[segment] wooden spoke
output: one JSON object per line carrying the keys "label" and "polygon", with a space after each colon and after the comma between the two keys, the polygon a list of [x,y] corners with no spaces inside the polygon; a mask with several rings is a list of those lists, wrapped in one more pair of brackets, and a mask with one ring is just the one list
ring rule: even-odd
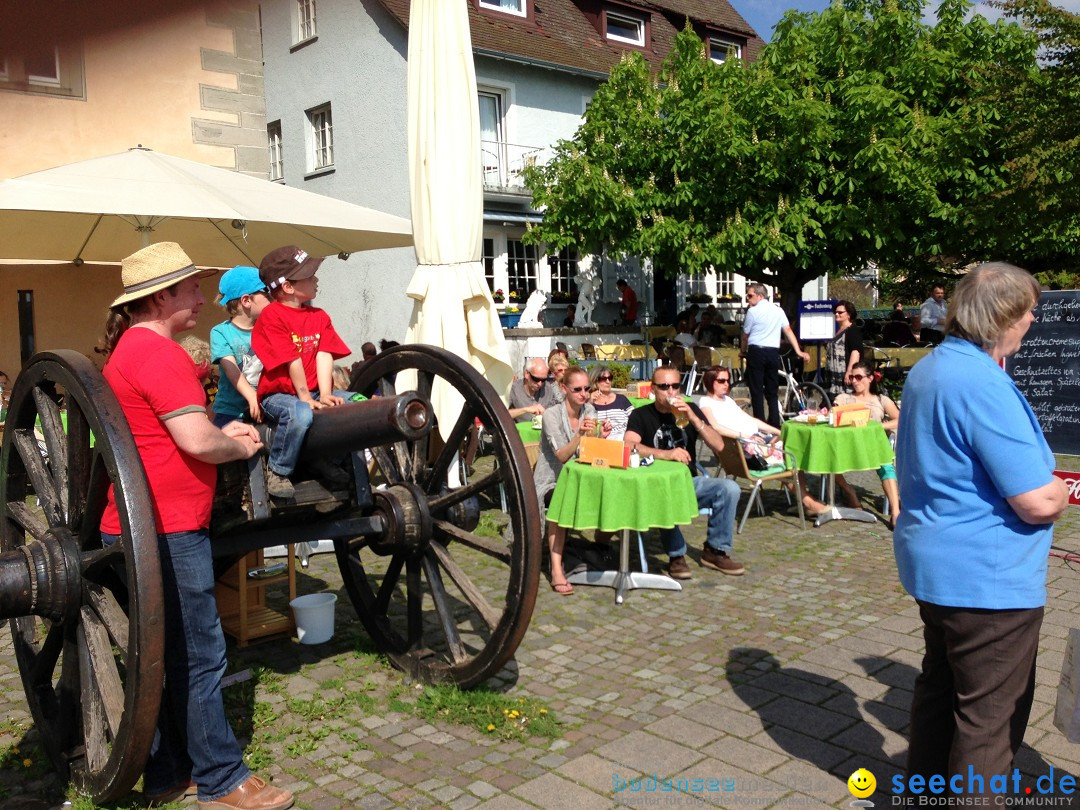
{"label": "wooden spoke", "polygon": [[437,540],[443,542],[456,541],[507,564],[511,563],[511,551],[509,547],[491,538],[483,537],[462,529],[444,520],[434,520],[433,524]]}
{"label": "wooden spoke", "polygon": [[95,451],[92,456],[87,477],[88,484],[86,488],[79,521],[71,524],[78,532],[79,547],[86,549],[100,546],[100,523],[107,501],[108,490],[111,484],[104,457]]}
{"label": "wooden spoke", "polygon": [[86,500],[89,494],[91,469],[97,457],[90,448],[91,432],[83,411],[77,407],[69,407],[68,412],[65,454],[67,458],[67,483],[65,503],[65,520],[69,526],[79,527],[86,509]]}
{"label": "wooden spoke", "polygon": [[84,606],[81,610],[82,618],[80,646],[84,638],[86,644],[88,660],[93,669],[94,677],[111,735],[114,739],[118,732],[124,704],[123,688],[107,629],[98,616],[91,608]]}
{"label": "wooden spoke", "polygon": [[36,496],[40,502],[50,526],[57,525],[63,522],[58,493],[46,467],[32,429],[15,429],[13,439]]}
{"label": "wooden spoke", "polygon": [[474,413],[466,404],[452,429],[446,442],[432,466],[423,479],[421,484],[425,491],[430,492],[438,490],[445,479],[455,453],[459,452],[464,441],[475,419]]}
{"label": "wooden spoke", "polygon": [[80,690],[82,713],[82,721],[87,767],[93,770],[99,770],[104,767],[108,760],[108,747],[105,733],[106,715],[102,694],[99,690],[92,654],[88,645],[84,627],[80,626],[77,630],[78,637]]}
{"label": "wooden spoke", "polygon": [[58,484],[57,488],[64,516],[68,511],[68,497],[67,476],[68,464],[66,434],[57,402],[36,386],[32,392],[37,408],[49,460],[49,466],[54,480]]}
{"label": "wooden spoke", "polygon": [[[64,627],[60,624],[52,624],[49,629],[34,659],[33,666],[29,674],[29,679],[34,685],[50,684],[64,644]],[[36,617],[30,617],[24,620],[31,623],[37,623]]]}
{"label": "wooden spoke", "polygon": [[93,582],[86,582],[84,587],[90,604],[108,632],[108,636],[117,647],[122,660],[126,659],[129,641],[128,636],[128,618],[111,591]]}
{"label": "wooden spoke", "polygon": [[403,481],[411,482],[415,480],[416,468],[413,467],[410,451],[407,443],[402,441],[392,443],[393,454]]}
{"label": "wooden spoke", "polygon": [[91,576],[96,570],[103,566],[120,563],[124,560],[125,550],[123,546],[124,541],[122,540],[110,545],[83,552],[81,558],[84,576]]}
{"label": "wooden spoke", "polygon": [[406,562],[407,619],[408,635],[407,640],[409,649],[417,649],[422,646],[423,638],[423,621],[421,567],[418,561],[410,557]]}
{"label": "wooden spoke", "polygon": [[500,618],[500,613],[491,605],[448,551],[440,542],[436,541],[430,545],[430,552],[434,554],[440,566],[445,570],[459,590],[476,612],[480,614],[489,629],[494,629]]}
{"label": "wooden spoke", "polygon": [[399,554],[391,558],[376,598],[375,607],[378,612],[384,614],[388,609],[391,598],[397,586],[405,560],[404,555]]}
{"label": "wooden spoke", "polygon": [[379,469],[390,484],[401,483],[404,479],[401,469],[397,464],[394,456],[389,453],[382,447],[370,448]]}
{"label": "wooden spoke", "polygon": [[447,595],[438,566],[431,556],[424,556],[423,561],[423,566],[433,601],[448,648],[455,663],[465,660],[467,654],[459,634],[453,612],[447,601]]}
{"label": "wooden spoke", "polygon": [[429,509],[434,513],[440,512],[475,495],[483,492],[489,488],[497,485],[503,478],[497,470],[489,474],[474,480],[465,486],[454,489],[431,498],[428,503]]}
{"label": "wooden spoke", "polygon": [[44,539],[48,530],[47,526],[35,512],[23,501],[8,501],[7,506],[7,514],[16,524],[34,539],[40,541]]}

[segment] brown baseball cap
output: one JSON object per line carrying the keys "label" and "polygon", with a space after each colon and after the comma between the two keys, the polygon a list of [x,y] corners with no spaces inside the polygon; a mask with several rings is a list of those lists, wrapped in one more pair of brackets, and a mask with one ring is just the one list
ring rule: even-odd
{"label": "brown baseball cap", "polygon": [[286,280],[300,280],[308,278],[314,275],[323,261],[323,258],[310,256],[301,247],[290,245],[273,250],[262,259],[259,266],[260,279],[271,289],[279,288]]}

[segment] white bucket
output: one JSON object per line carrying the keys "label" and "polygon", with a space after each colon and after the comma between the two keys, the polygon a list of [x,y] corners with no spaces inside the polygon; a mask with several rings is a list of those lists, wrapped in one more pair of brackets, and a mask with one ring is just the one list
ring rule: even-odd
{"label": "white bucket", "polygon": [[331,639],[334,632],[334,625],[336,594],[324,592],[297,597],[289,603],[294,615],[299,642],[305,644],[321,644]]}

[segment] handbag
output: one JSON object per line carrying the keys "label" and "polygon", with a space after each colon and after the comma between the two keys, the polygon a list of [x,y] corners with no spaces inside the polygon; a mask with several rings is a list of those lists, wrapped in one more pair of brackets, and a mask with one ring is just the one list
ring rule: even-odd
{"label": "handbag", "polygon": [[768,469],[769,465],[766,459],[759,455],[753,455],[746,458],[747,468],[752,471],[764,471]]}

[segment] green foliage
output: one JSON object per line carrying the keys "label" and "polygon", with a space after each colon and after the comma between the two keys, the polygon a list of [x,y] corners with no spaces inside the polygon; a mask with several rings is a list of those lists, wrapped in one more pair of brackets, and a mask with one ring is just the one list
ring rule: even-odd
{"label": "green foliage", "polygon": [[554,160],[525,174],[545,218],[526,238],[555,245],[653,256],[657,271],[670,275],[715,267],[780,287],[786,307],[796,306],[801,285],[823,273],[839,275],[874,261],[887,268],[901,268],[908,281],[984,255],[999,224],[995,212],[1016,184],[1016,114],[1004,102],[1019,87],[1039,87],[1035,36],[1017,24],[968,15],[967,0],[944,0],[935,26],[923,22],[923,0],[845,0],[815,14],[787,13],[757,63],[713,63],[695,32],[684,29],[657,79],[640,56],[627,56],[597,92],[574,139],[558,143]]}

